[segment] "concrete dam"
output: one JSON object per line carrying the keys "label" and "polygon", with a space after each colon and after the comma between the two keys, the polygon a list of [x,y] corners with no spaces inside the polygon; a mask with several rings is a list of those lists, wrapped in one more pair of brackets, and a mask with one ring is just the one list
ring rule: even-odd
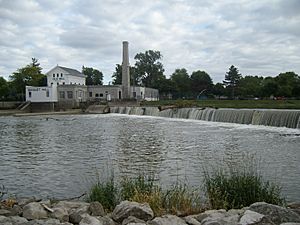
{"label": "concrete dam", "polygon": [[300,129],[300,110],[292,110],[270,109],[235,109],[221,108],[217,109],[213,108],[170,108],[160,111],[158,107],[123,107],[111,107],[110,110],[111,113],[116,113],[132,115],[143,115],[163,117],[174,118],[188,119],[209,121],[216,122],[236,123],[241,124],[261,125],[266,126],[283,127]]}

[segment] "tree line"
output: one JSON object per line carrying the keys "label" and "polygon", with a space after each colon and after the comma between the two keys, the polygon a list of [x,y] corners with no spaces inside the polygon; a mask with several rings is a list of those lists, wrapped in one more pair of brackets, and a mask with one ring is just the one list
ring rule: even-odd
{"label": "tree line", "polygon": [[[211,77],[207,72],[200,70],[193,71],[190,75],[185,68],[177,68],[167,79],[162,62],[162,56],[159,51],[149,50],[143,53],[139,53],[134,57],[135,61],[134,65],[130,67],[131,81],[131,85],[144,86],[158,89],[160,93],[160,98],[185,99],[221,98],[236,99],[267,98],[271,96],[279,98],[300,98],[300,76],[294,72],[286,72],[278,74],[276,77],[268,77],[247,75],[243,76],[235,66],[231,65],[226,73],[224,73],[224,78],[223,82],[214,84]],[[47,86],[46,76],[42,73],[42,69],[36,58],[32,58],[32,62],[11,74],[8,81],[0,76],[0,100],[25,100],[25,86]],[[82,66],[82,72],[86,77],[86,85],[103,85],[103,74],[100,70],[90,67]],[[116,64],[115,70],[112,75],[112,85],[120,85],[122,81],[122,68],[120,64]]]}

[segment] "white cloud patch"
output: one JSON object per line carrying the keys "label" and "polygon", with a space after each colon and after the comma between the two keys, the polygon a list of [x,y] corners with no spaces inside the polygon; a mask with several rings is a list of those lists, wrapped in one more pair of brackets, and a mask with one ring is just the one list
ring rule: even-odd
{"label": "white cloud patch", "polygon": [[300,73],[300,10],[300,0],[244,0],[238,1],[230,0],[222,1],[194,0],[186,1],[178,0],[154,1],[138,0],[105,0],[99,1],[87,0],[83,1],[73,0],[60,1],[56,0],[45,1],[39,0],[0,0],[0,75],[7,77],[18,68],[30,63],[32,57],[38,58],[45,72],[57,64],[74,68],[80,70],[82,65],[94,67],[104,72],[106,84],[110,80],[116,64],[121,62],[122,40],[129,40],[130,61],[133,65],[135,54],[151,49],[160,51],[163,56],[163,63],[167,76],[173,73],[176,68],[185,68],[191,73],[196,70],[204,70],[208,72],[215,82],[221,82],[230,65],[236,65],[243,75],[254,75],[275,76],[281,72],[288,71],[294,71]]}

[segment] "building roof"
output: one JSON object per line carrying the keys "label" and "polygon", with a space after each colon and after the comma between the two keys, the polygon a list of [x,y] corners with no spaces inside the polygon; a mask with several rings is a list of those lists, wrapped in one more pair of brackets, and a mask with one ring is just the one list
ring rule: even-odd
{"label": "building roof", "polygon": [[64,70],[71,75],[75,76],[84,77],[86,76],[77,70],[70,68],[59,66],[58,67]]}

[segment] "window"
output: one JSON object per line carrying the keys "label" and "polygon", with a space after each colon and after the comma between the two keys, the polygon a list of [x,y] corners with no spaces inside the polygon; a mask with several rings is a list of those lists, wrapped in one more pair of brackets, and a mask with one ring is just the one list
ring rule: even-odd
{"label": "window", "polygon": [[59,82],[57,82],[57,85],[59,85]]}
{"label": "window", "polygon": [[89,97],[92,97],[92,92],[89,92]]}
{"label": "window", "polygon": [[46,97],[49,97],[49,90],[47,90],[46,93]]}
{"label": "window", "polygon": [[71,91],[67,91],[67,95],[69,99],[72,99],[73,97],[73,92]]}
{"label": "window", "polygon": [[57,72],[57,77],[59,77],[59,74]]}
{"label": "window", "polygon": [[65,98],[65,92],[64,91],[60,91],[59,94],[60,94],[60,98],[63,99]]}
{"label": "window", "polygon": [[61,77],[63,77],[63,73],[61,73]]}
{"label": "window", "polygon": [[61,84],[65,85],[65,82],[64,82]]}
{"label": "window", "polygon": [[33,97],[32,96],[32,92],[30,90],[29,92],[29,98]]}
{"label": "window", "polygon": [[97,92],[95,95],[96,98],[100,96],[99,95]]}
{"label": "window", "polygon": [[55,74],[53,74],[53,78],[55,78]]}
{"label": "window", "polygon": [[100,93],[100,97],[103,97],[103,93]]}
{"label": "window", "polygon": [[53,84],[53,82],[51,82],[51,87]]}
{"label": "window", "polygon": [[136,92],[133,92],[133,97],[136,98]]}

